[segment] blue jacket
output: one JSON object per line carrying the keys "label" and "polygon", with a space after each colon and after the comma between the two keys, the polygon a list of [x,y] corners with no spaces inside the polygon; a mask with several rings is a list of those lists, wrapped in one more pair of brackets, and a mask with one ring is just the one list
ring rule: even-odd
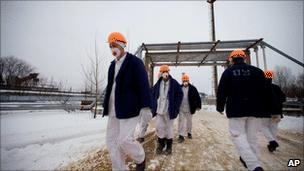
{"label": "blue jacket", "polygon": [[271,97],[270,106],[269,104],[268,109],[271,115],[276,115],[280,114],[283,119],[282,109],[283,107],[283,102],[287,101],[286,100],[286,97],[279,86],[272,83],[272,79],[266,79],[268,85],[269,84],[271,87]]}
{"label": "blue jacket", "polygon": [[[141,109],[147,107],[151,107],[151,94],[147,75],[144,64],[143,64],[142,60],[131,54],[127,53],[126,57],[116,77],[115,100],[115,105],[116,117],[119,119],[124,119],[133,117],[138,116]],[[108,73],[108,80],[105,97],[103,105],[104,109],[103,115],[108,115],[110,94],[111,94],[115,71],[115,61],[112,61]]]}
{"label": "blue jacket", "polygon": [[[169,103],[168,110],[170,119],[175,119],[177,116],[179,112],[180,107],[183,97],[183,93],[179,83],[169,75],[169,82],[170,80],[168,93],[169,99]],[[154,117],[157,113],[156,114],[157,108],[157,101],[159,96],[160,84],[162,80],[162,78],[160,78],[157,82],[152,89],[152,113]]]}
{"label": "blue jacket", "polygon": [[[196,88],[196,87],[189,83],[188,98],[190,108],[190,112],[191,114],[195,114],[197,108],[201,109],[201,99],[199,94]],[[181,85],[181,89],[183,86],[184,85]]]}
{"label": "blue jacket", "polygon": [[224,111],[224,107],[226,106],[226,113],[228,118],[245,117],[253,116],[254,117],[269,117],[269,113],[267,110],[267,106],[269,106],[271,91],[270,86],[267,86],[266,80],[264,76],[264,72],[260,69],[256,67],[244,63],[240,63],[232,66],[224,71],[221,77],[220,82],[218,87],[217,98],[217,111],[222,112]]}

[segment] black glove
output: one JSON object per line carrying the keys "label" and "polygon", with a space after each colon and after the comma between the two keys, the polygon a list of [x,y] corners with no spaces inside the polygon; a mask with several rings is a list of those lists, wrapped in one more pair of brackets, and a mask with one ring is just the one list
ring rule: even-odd
{"label": "black glove", "polygon": [[222,113],[224,110],[224,108],[217,106],[216,109],[218,112]]}

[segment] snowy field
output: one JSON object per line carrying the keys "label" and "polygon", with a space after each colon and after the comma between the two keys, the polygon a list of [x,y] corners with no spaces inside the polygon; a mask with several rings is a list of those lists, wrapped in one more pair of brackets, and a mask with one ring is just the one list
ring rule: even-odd
{"label": "snowy field", "polygon": [[[41,111],[13,111],[1,112],[1,170],[51,170],[64,167],[65,166],[87,157],[105,148],[105,133],[107,122],[107,117],[102,118],[99,114],[96,119],[93,119],[93,114],[89,111],[78,111],[69,113],[63,110],[43,110]],[[227,119],[223,116],[217,113],[214,106],[203,105],[201,113],[196,116],[200,116],[205,120],[197,121],[197,125],[201,124],[203,128],[198,132],[203,132],[204,136],[199,141],[206,139],[206,134],[209,129],[205,128],[206,125],[213,125],[217,118],[222,118],[222,122],[226,123]],[[295,117],[285,116],[279,124],[279,129],[289,132],[303,134],[303,117]],[[204,111],[213,113],[206,115]],[[226,124],[217,124],[221,126]],[[216,133],[210,133],[211,136]],[[209,130],[215,130],[213,128]],[[200,144],[201,142],[196,142]]]}
{"label": "snowy field", "polygon": [[[304,118],[303,116],[299,117],[293,116],[288,116],[284,115],[284,119],[283,117],[280,123],[279,121],[279,126],[278,124],[279,129],[289,131],[287,132],[298,133],[303,133],[304,127],[303,128],[304,122]],[[202,110],[210,112],[216,112],[217,114],[216,107],[217,106],[211,105],[202,105]]]}
{"label": "snowy field", "polygon": [[304,130],[304,126],[303,128],[304,122],[304,118],[303,116],[301,117],[288,116],[284,116],[284,117],[281,121],[280,123],[279,121],[279,126],[278,124],[279,129],[289,131],[287,132],[298,133],[302,133],[303,135]]}
{"label": "snowy field", "polygon": [[93,119],[93,114],[89,111],[80,111],[68,113],[62,110],[46,111],[17,111],[1,112],[1,170],[50,170],[67,164],[85,157],[91,152],[103,148],[105,143],[105,131],[107,123],[107,117],[103,118],[99,115],[96,119]]}

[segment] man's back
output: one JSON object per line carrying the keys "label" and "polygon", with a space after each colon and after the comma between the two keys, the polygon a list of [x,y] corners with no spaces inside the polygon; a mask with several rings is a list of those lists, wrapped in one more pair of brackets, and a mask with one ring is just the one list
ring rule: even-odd
{"label": "man's back", "polygon": [[219,107],[223,108],[226,102],[226,109],[227,117],[240,117],[251,116],[260,117],[264,115],[265,109],[265,100],[267,88],[265,82],[264,74],[262,70],[253,66],[242,63],[240,64],[236,64],[229,68],[225,70],[222,76],[219,86],[218,91],[218,95],[217,99]]}
{"label": "man's back", "polygon": [[286,101],[286,97],[285,94],[284,94],[279,86],[272,83],[271,85],[272,91],[272,99],[271,110],[271,114],[278,114],[282,115],[282,111],[283,103],[284,102]]}

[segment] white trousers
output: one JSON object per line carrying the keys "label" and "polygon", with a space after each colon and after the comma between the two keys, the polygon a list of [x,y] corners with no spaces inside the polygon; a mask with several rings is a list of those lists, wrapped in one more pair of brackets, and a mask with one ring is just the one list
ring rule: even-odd
{"label": "white trousers", "polygon": [[278,123],[279,123],[281,119],[280,117],[282,116],[278,115],[275,115],[271,118],[263,118],[262,120],[262,124],[261,131],[268,141],[268,142],[271,141],[277,141],[277,135],[278,127]]}
{"label": "white trousers", "polygon": [[233,143],[234,143],[238,152],[242,158],[246,163],[247,166],[249,170],[253,170],[257,167],[261,167],[261,163],[258,159],[259,154],[258,137],[258,132],[261,124],[261,120],[260,118],[250,117],[242,117],[240,118],[230,118],[229,121],[229,129]]}
{"label": "white trousers", "polygon": [[192,115],[189,111],[189,113],[181,113],[183,112],[179,113],[179,120],[178,125],[179,135],[186,136],[187,136],[187,133],[191,133],[192,129]]}
{"label": "white trousers", "polygon": [[151,121],[153,117],[152,114],[148,113],[150,114],[142,114],[140,115],[139,130],[139,138],[144,138],[146,132],[148,127],[149,122]]}
{"label": "white trousers", "polygon": [[171,120],[169,117],[169,114],[165,114],[163,115],[157,114],[156,117],[156,133],[159,138],[163,138],[172,139],[173,137],[173,129],[174,119]]}
{"label": "white trousers", "polygon": [[145,158],[145,155],[144,150],[140,143],[135,140],[134,134],[135,128],[139,120],[139,117],[135,117],[127,119],[118,119],[114,116],[113,115],[108,117],[107,133],[106,138],[106,142],[109,153],[112,163],[112,170],[128,170],[128,168],[126,164],[125,163],[126,156],[128,156],[132,159],[138,164],[143,162]]}

